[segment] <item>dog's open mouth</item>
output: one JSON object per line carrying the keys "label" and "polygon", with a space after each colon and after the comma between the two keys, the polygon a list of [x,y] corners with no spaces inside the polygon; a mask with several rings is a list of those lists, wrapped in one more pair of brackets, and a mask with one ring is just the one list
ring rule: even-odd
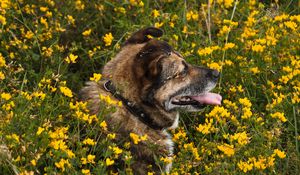
{"label": "dog's open mouth", "polygon": [[180,106],[188,105],[199,106],[203,107],[206,105],[221,105],[222,97],[221,95],[214,93],[209,92],[194,96],[177,96],[173,98],[172,97],[171,103],[175,105],[182,105]]}

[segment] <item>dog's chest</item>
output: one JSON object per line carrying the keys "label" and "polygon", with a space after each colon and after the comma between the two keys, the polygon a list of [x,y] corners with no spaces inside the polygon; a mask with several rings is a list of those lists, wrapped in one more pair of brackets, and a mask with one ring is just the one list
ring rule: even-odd
{"label": "dog's chest", "polygon": [[[174,145],[174,141],[173,143],[172,138],[170,134],[165,130],[164,129],[163,134],[167,137],[164,140],[164,144],[166,145],[168,152],[168,157],[169,159],[173,159]],[[177,113],[176,118],[172,126],[167,129],[176,129],[178,127],[179,119],[179,113]],[[172,163],[168,163],[165,167],[165,171],[166,173],[170,172],[172,165]]]}

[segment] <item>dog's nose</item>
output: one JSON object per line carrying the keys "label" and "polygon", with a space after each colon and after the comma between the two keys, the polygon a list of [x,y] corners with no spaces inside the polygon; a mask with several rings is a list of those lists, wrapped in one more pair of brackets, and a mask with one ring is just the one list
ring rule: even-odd
{"label": "dog's nose", "polygon": [[207,74],[207,77],[212,78],[217,80],[220,76],[220,72],[214,69],[210,69]]}

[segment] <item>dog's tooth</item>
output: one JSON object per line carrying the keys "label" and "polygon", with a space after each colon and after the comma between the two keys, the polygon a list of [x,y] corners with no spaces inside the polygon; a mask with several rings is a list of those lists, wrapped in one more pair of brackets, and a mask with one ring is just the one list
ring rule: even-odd
{"label": "dog's tooth", "polygon": [[174,102],[179,102],[179,100],[175,98],[173,101]]}
{"label": "dog's tooth", "polygon": [[185,96],[186,97],[182,97],[180,100],[180,101],[185,102],[192,100],[190,98]]}

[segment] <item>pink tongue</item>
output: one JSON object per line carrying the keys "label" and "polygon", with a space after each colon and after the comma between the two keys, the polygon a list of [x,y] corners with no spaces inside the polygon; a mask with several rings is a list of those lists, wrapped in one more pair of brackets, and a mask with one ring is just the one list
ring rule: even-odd
{"label": "pink tongue", "polygon": [[197,101],[202,104],[215,105],[221,105],[222,97],[221,95],[214,93],[209,93],[211,92],[207,93],[206,93],[202,95],[196,96],[191,96],[191,98]]}

